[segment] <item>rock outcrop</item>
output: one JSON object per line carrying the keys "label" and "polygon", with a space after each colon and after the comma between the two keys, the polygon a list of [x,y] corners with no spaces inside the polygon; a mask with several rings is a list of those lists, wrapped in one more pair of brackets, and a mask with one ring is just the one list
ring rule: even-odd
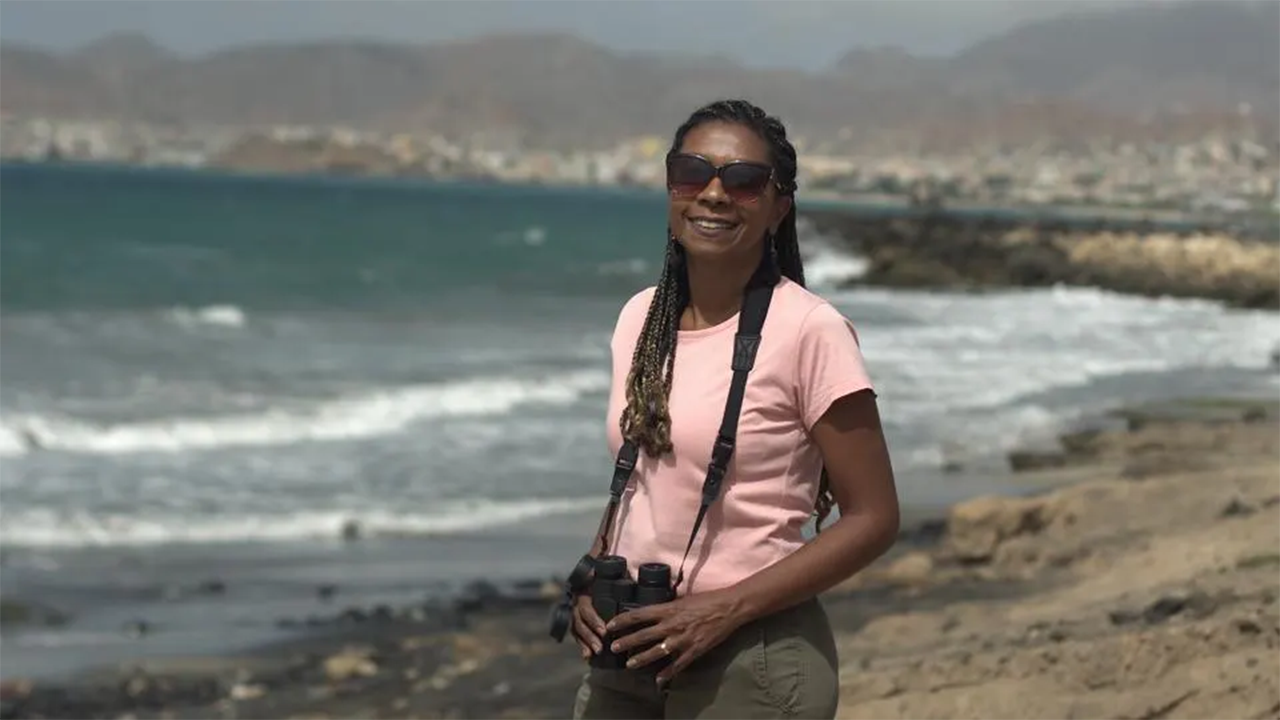
{"label": "rock outcrop", "polygon": [[1030,287],[1060,284],[1095,287],[1148,296],[1199,297],[1218,300],[1235,307],[1280,309],[1280,245],[1271,231],[1259,237],[1236,236],[1222,230],[1204,230],[1180,234],[1150,230],[1121,230],[1060,223],[1029,224],[1018,220],[960,216],[943,211],[911,217],[859,217],[851,211],[807,211],[804,216],[823,234],[840,238],[849,250],[867,259],[866,273],[850,283],[904,287],[967,289],[990,287]]}

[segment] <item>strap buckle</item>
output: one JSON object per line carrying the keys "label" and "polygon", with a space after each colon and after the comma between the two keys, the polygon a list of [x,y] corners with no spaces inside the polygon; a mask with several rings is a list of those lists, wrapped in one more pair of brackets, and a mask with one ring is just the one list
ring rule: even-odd
{"label": "strap buckle", "polygon": [[708,505],[712,504],[718,496],[720,489],[727,474],[729,464],[736,446],[736,440],[718,434],[714,442],[703,491],[703,502]]}
{"label": "strap buckle", "polygon": [[761,335],[740,333],[735,336],[731,368],[735,372],[748,372],[752,369],[761,340]]}
{"label": "strap buckle", "polygon": [[615,463],[615,469],[610,488],[610,494],[614,501],[619,500],[637,464],[638,452],[635,446],[627,441],[620,450]]}

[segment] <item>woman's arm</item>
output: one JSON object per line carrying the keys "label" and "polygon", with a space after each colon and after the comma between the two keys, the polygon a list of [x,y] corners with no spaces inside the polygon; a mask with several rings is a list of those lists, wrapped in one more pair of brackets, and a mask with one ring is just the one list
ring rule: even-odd
{"label": "woman's arm", "polygon": [[832,491],[841,513],[837,521],[796,552],[738,583],[730,590],[736,602],[732,611],[739,625],[804,601],[849,578],[886,552],[897,539],[900,515],[893,471],[873,391],[863,390],[835,400],[810,432],[824,459]]}

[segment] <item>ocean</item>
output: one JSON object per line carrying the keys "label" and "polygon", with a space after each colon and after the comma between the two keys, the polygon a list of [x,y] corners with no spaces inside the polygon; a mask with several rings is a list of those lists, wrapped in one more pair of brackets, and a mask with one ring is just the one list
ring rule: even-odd
{"label": "ocean", "polygon": [[[480,577],[542,577],[567,570],[587,543],[605,496],[610,467],[603,422],[611,325],[626,298],[655,281],[665,242],[664,198],[652,192],[377,180],[242,176],[209,172],[60,165],[0,165],[0,575],[6,596],[40,597],[75,613],[74,630],[8,632],[5,641],[33,651],[3,669],[6,676],[124,653],[119,626],[144,614],[178,650],[227,641],[233,626],[257,638],[276,616],[312,600],[315,584],[337,581],[361,598],[395,598]],[[927,510],[984,492],[1017,492],[1020,482],[1002,469],[1008,448],[1045,441],[1067,423],[1115,405],[1176,395],[1276,392],[1268,355],[1280,340],[1280,317],[1275,312],[1230,310],[1208,301],[1136,298],[1083,287],[964,294],[836,286],[860,266],[831,240],[802,229],[809,284],[854,320],[876,385],[904,505]],[[234,599],[175,604],[164,593],[213,576]],[[359,544],[338,540],[348,523],[361,529]]]}

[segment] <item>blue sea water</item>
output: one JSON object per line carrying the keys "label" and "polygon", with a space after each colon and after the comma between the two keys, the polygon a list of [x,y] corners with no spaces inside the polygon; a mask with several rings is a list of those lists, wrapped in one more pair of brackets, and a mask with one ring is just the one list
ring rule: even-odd
{"label": "blue sea water", "polygon": [[[334,569],[385,589],[405,585],[406,566],[418,567],[417,579],[460,579],[472,572],[542,575],[570,562],[602,505],[609,466],[603,424],[611,325],[625,299],[656,279],[665,236],[663,197],[642,191],[239,176],[181,171],[6,164],[0,169],[0,537],[6,554],[5,587],[85,592],[117,582],[126,561],[137,584],[155,583],[158,575],[260,577],[252,562],[292,556],[298,584],[319,582]],[[1091,289],[1049,289],[968,294],[836,288],[832,281],[858,268],[831,240],[805,231],[802,238],[810,283],[855,321],[877,388],[905,503],[932,507],[1015,484],[999,472],[1004,449],[1048,434],[1073,417],[1127,401],[1193,393],[1275,391],[1266,358],[1280,337],[1280,320],[1274,312],[1229,310],[1207,301],[1133,298]],[[315,542],[333,542],[346,522],[358,523],[366,537],[431,537],[450,556],[416,559],[400,545],[380,563],[317,552]],[[86,601],[83,609],[108,630],[123,616]],[[969,472],[945,476],[938,467],[959,461]]]}

